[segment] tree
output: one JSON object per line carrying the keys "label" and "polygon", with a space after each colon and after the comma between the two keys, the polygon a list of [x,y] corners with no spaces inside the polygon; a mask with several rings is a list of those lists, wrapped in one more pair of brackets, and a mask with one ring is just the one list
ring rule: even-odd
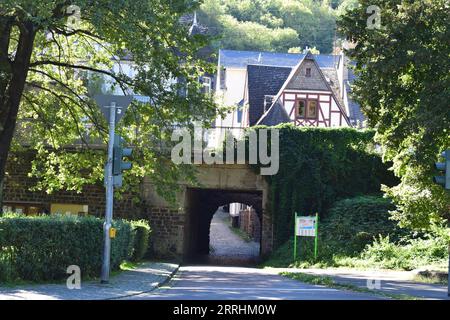
{"label": "tree", "polygon": [[[188,26],[180,24],[181,17],[198,7],[199,1],[176,0],[172,1],[156,0],[139,1],[79,0],[2,0],[0,7],[0,185],[4,180],[7,157],[11,147],[20,148],[24,140],[36,151],[36,159],[33,164],[33,174],[41,179],[36,187],[50,192],[60,189],[80,190],[84,184],[102,180],[105,152],[92,147],[93,142],[105,143],[106,124],[98,109],[88,95],[88,90],[100,75],[112,86],[118,87],[125,93],[133,93],[149,97],[149,102],[133,103],[119,130],[128,142],[136,147],[135,166],[130,176],[140,178],[149,175],[163,194],[172,195],[178,177],[186,171],[162,156],[157,145],[171,133],[164,131],[175,125],[189,125],[194,121],[209,123],[209,119],[216,117],[217,109],[210,96],[201,94],[198,77],[205,72],[213,72],[211,66],[198,58],[197,53],[207,43],[205,37],[198,35],[188,38]],[[135,66],[135,76],[131,77],[120,70],[112,70],[113,63],[119,64],[119,57],[132,56]],[[79,21],[71,14],[78,9],[81,17]],[[179,95],[181,85],[186,89],[187,95]],[[177,83],[170,80],[175,78],[185,79]]]}
{"label": "tree", "polygon": [[328,53],[332,51],[335,32],[335,11],[330,7],[339,4],[336,2],[332,3],[309,0],[205,0],[201,7],[200,21],[205,24],[212,35],[222,35],[215,43],[216,48],[248,50],[286,51],[292,47],[317,47],[321,52]]}
{"label": "tree", "polygon": [[[401,178],[401,183],[393,188],[383,188],[387,194],[395,200],[398,209],[392,215],[404,226],[426,228],[443,218],[449,218],[450,195],[432,181],[434,163],[441,151],[450,147],[450,83],[449,6],[446,0],[401,1],[397,0],[361,0],[359,6],[347,12],[338,23],[342,32],[348,39],[356,44],[355,48],[349,51],[350,58],[356,62],[356,71],[358,78],[354,85],[354,95],[361,105],[370,126],[376,129],[376,140],[381,144],[385,161],[392,161],[395,174]],[[375,29],[367,27],[368,15],[365,10],[371,5],[376,5],[380,8],[381,20],[381,28]]]}

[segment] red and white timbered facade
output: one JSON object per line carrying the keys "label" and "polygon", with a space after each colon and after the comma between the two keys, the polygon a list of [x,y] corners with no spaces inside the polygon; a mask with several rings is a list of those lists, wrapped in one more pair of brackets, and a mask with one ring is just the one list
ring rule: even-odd
{"label": "red and white timbered facade", "polygon": [[348,121],[346,115],[336,102],[332,92],[327,92],[286,90],[282,92],[280,99],[285,110],[292,122],[299,126],[335,127],[340,126],[348,126]]}
{"label": "red and white timbered facade", "polygon": [[[260,119],[259,123],[263,124],[266,122],[274,123],[269,120],[273,114],[281,114],[278,112],[285,112],[284,118],[288,121],[292,122],[299,126],[332,127],[343,127],[351,126],[349,119],[344,106],[342,105],[332,87],[333,82],[325,76],[312,55],[309,52],[292,71],[275,97],[271,106]],[[285,110],[277,110],[278,107]]]}

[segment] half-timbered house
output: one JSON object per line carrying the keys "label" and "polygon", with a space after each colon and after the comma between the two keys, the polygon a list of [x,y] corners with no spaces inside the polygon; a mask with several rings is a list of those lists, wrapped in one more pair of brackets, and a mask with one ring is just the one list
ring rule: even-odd
{"label": "half-timbered house", "polygon": [[220,50],[217,77],[216,96],[221,104],[234,105],[235,109],[223,118],[218,118],[215,122],[218,132],[217,136],[223,136],[225,131],[232,131],[236,136],[239,131],[235,128],[243,128],[259,124],[272,125],[287,122],[291,122],[301,126],[330,127],[341,127],[346,126],[359,127],[363,126],[364,118],[357,103],[351,99],[351,83],[355,77],[348,67],[349,62],[343,53],[336,55],[301,53],[297,54],[249,51]]}
{"label": "half-timbered house", "polygon": [[337,79],[332,76],[332,72],[324,72],[319,66],[311,53],[307,53],[291,71],[279,89],[275,96],[265,95],[264,106],[270,105],[265,111],[256,124],[260,124],[273,125],[282,122],[292,122],[299,126],[334,127],[351,126],[347,111],[339,95],[339,89],[337,85]]}

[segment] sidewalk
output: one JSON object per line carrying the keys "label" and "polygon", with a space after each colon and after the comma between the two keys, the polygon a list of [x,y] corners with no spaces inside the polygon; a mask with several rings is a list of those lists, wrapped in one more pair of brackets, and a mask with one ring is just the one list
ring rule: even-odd
{"label": "sidewalk", "polygon": [[0,300],[99,300],[116,299],[151,291],[163,283],[169,280],[178,269],[179,265],[170,263],[152,262],[142,263],[138,268],[128,271],[124,271],[115,276],[111,277],[109,284],[101,284],[97,281],[90,281],[85,283],[81,282],[81,289],[77,289],[69,290],[65,284],[54,284],[36,285],[20,286],[12,288],[2,288],[0,285]]}
{"label": "sidewalk", "polygon": [[274,268],[267,269],[277,273],[284,272],[296,272],[314,275],[325,276],[331,277],[336,283],[343,284],[347,284],[369,290],[368,283],[372,290],[379,291],[391,294],[402,295],[406,295],[428,300],[448,300],[450,299],[447,295],[447,285],[425,283],[421,283],[413,281],[414,272],[408,271],[376,270],[378,271],[346,269],[341,268],[333,269],[308,269]]}

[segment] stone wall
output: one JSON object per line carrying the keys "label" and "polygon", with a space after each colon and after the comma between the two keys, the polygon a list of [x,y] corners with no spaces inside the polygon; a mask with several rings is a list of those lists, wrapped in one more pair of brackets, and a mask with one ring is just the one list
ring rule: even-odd
{"label": "stone wall", "polygon": [[259,242],[261,238],[261,224],[260,219],[254,209],[244,209],[246,210],[241,210],[239,214],[239,221],[240,229],[244,232],[253,240],[257,242]]}
{"label": "stone wall", "polygon": [[183,253],[183,243],[185,216],[184,211],[166,207],[156,207],[150,206],[145,208],[145,212],[142,218],[149,220],[152,231],[151,236],[151,249],[154,256],[163,257],[180,257]]}
{"label": "stone wall", "polygon": [[271,216],[267,214],[263,213],[262,217],[262,221],[261,242],[261,255],[262,257],[266,257],[270,255],[271,252],[272,254],[273,248],[273,222]]}
{"label": "stone wall", "polygon": [[[49,213],[51,204],[53,203],[72,204],[81,204],[88,205],[88,213],[95,216],[103,216],[105,209],[105,189],[102,183],[91,185],[86,185],[83,189],[81,193],[74,191],[59,191],[49,194],[43,191],[30,191],[30,189],[36,185],[36,179],[28,177],[28,174],[31,170],[31,162],[34,156],[32,152],[27,152],[10,156],[7,163],[6,173],[7,172],[3,190],[4,192],[3,200],[5,204],[14,203],[37,206],[42,209],[41,212]],[[124,194],[123,199],[115,201],[114,208],[115,216],[125,217],[136,216],[140,216],[142,210],[139,203],[133,203],[131,194]]]}
{"label": "stone wall", "polygon": [[[124,194],[122,199],[114,202],[114,218],[139,219],[147,219],[152,229],[151,240],[153,256],[174,257],[181,257],[186,249],[186,240],[192,233],[187,225],[189,201],[194,202],[189,205],[194,208],[199,204],[205,204],[208,197],[193,198],[186,196],[187,186],[182,187],[177,197],[177,208],[172,207],[157,194],[149,181],[144,180],[140,192],[137,196],[141,199],[139,203],[132,202],[132,194]],[[30,204],[43,208],[46,212],[50,212],[50,204],[55,203],[88,205],[88,214],[100,217],[104,217],[105,205],[105,189],[102,183],[84,186],[82,193],[71,191],[59,191],[49,194],[43,192],[30,190],[36,183],[35,179],[28,177],[33,157],[33,153],[22,153],[10,158],[7,165],[7,175],[4,186],[4,202]],[[262,231],[257,234],[262,234],[261,243],[261,255],[266,255],[272,251],[272,223],[270,217],[264,213],[267,206],[267,186],[260,176],[256,174],[244,165],[234,165],[232,166],[208,166],[199,170],[198,178],[204,188],[216,191],[216,194],[224,194],[232,191],[235,197],[222,203],[214,203],[214,208],[229,202],[246,202],[242,200],[249,196],[248,192],[262,192],[263,200],[258,204],[262,213]],[[210,223],[207,219],[198,223]],[[222,200],[217,196],[217,201]]]}

